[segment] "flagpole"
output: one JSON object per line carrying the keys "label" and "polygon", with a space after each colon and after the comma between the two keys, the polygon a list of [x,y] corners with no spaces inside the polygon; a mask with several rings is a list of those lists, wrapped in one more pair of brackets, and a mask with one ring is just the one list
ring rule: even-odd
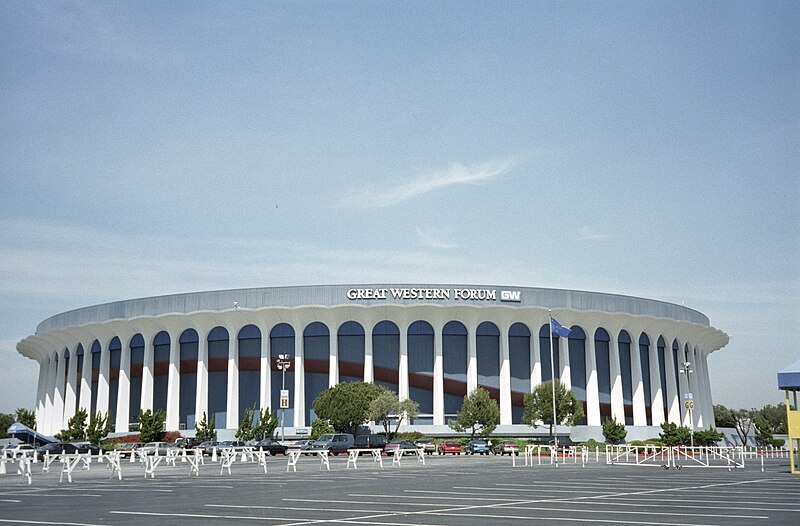
{"label": "flagpole", "polygon": [[549,327],[550,349],[551,382],[552,388],[552,399],[553,421],[553,432],[554,444],[556,448],[556,466],[558,456],[557,429],[556,408],[555,389],[554,356],[552,333],[553,335],[553,321],[551,311],[549,311]]}

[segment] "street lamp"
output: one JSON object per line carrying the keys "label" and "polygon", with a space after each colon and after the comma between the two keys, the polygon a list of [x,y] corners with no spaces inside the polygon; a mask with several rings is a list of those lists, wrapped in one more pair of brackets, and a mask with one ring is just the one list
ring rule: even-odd
{"label": "street lamp", "polygon": [[685,374],[687,381],[687,393],[685,393],[685,406],[689,413],[690,423],[690,441],[691,447],[694,447],[694,432],[693,409],[694,405],[693,396],[691,390],[689,374],[693,373],[693,369],[691,369],[691,362],[687,361],[684,361],[680,373]]}
{"label": "street lamp", "polygon": [[285,372],[290,368],[291,364],[290,356],[286,354],[278,355],[277,366],[282,373],[282,379],[280,403],[281,411],[281,441],[285,440],[284,422],[285,416],[285,408],[288,407],[288,394],[285,389]]}

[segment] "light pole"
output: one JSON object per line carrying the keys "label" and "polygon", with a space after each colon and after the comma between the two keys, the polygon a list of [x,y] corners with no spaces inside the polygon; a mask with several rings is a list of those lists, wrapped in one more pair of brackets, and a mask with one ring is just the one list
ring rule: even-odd
{"label": "light pole", "polygon": [[692,448],[694,445],[694,432],[693,409],[694,405],[693,396],[691,390],[689,375],[694,371],[690,368],[692,364],[688,361],[684,361],[680,373],[685,374],[687,382],[687,393],[685,393],[685,406],[688,411],[690,420],[690,443]]}
{"label": "light pole", "polygon": [[278,355],[277,366],[282,373],[282,379],[280,403],[281,411],[281,441],[285,440],[284,422],[285,418],[285,408],[288,407],[288,394],[285,389],[285,372],[290,368],[291,364],[290,356],[285,354]]}

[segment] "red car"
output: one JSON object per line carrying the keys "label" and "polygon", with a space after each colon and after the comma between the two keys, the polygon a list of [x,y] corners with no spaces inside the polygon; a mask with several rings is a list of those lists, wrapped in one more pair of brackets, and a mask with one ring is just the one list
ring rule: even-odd
{"label": "red car", "polygon": [[460,455],[462,450],[460,443],[458,441],[446,440],[441,442],[439,446],[439,454],[443,455],[449,453],[456,455]]}

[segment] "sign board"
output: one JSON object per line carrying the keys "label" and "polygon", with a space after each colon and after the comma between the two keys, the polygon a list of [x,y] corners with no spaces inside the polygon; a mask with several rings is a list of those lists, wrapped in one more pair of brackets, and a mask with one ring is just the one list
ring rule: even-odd
{"label": "sign board", "polygon": [[297,428],[296,430],[296,434],[299,435],[303,436],[308,435],[310,434],[310,430],[307,428]]}
{"label": "sign board", "polygon": [[280,393],[280,403],[279,407],[282,408],[288,408],[289,406],[289,390],[281,390]]}
{"label": "sign board", "polygon": [[693,400],[693,393],[689,392],[688,392],[684,394],[685,401],[686,400]]}
{"label": "sign board", "polygon": [[686,400],[685,403],[685,408],[690,411],[694,409],[694,402],[691,400]]}

